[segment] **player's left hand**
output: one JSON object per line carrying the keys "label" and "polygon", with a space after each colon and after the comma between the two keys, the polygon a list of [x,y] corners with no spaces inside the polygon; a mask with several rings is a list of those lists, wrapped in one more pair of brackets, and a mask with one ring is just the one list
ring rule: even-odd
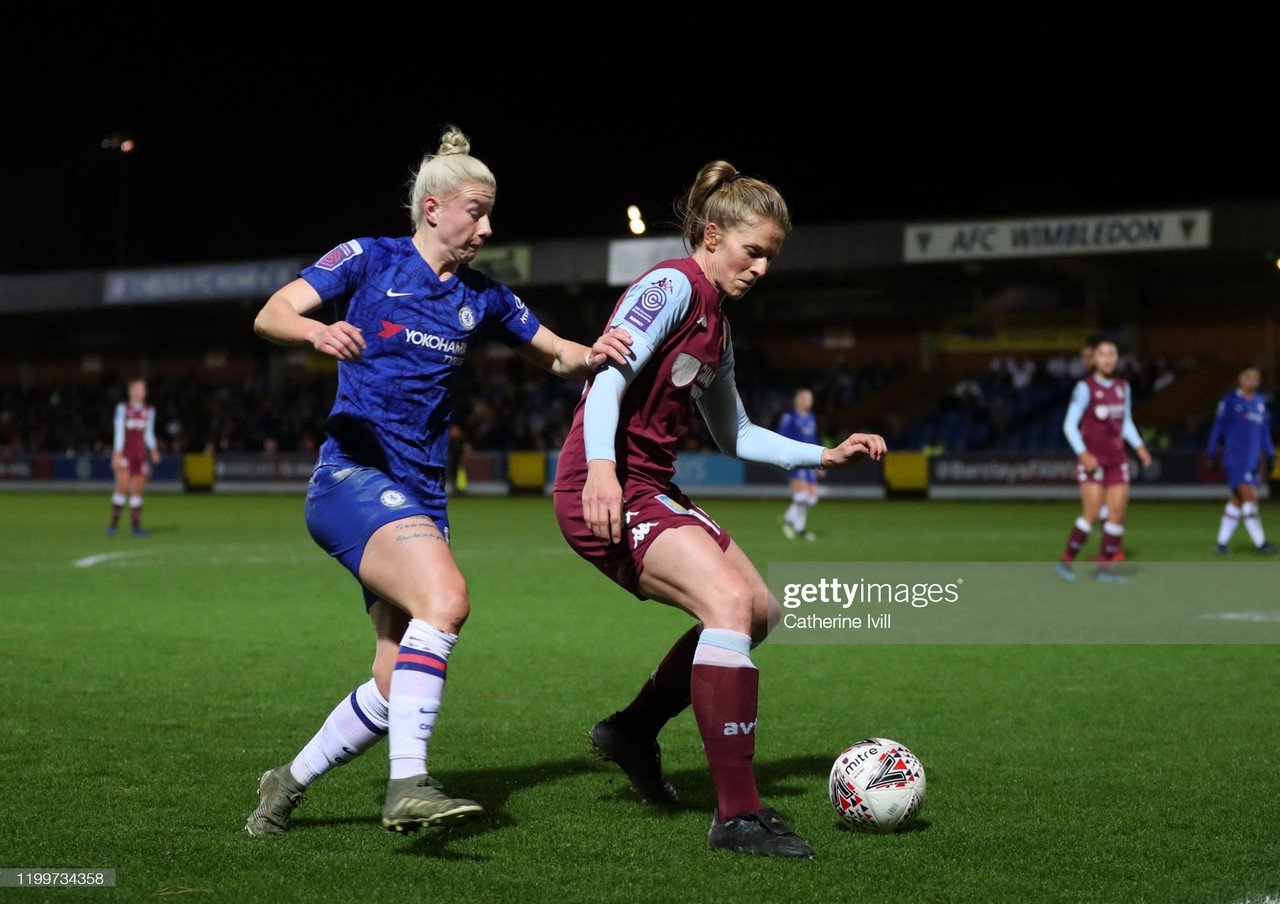
{"label": "player's left hand", "polygon": [[882,436],[874,434],[854,433],[836,447],[826,449],[822,454],[822,464],[823,468],[836,467],[868,457],[876,461],[881,460],[888,450]]}
{"label": "player's left hand", "polygon": [[588,359],[588,366],[593,371],[603,370],[610,360],[621,365],[627,364],[630,357],[631,335],[625,328],[617,327],[596,340],[591,347]]}
{"label": "player's left hand", "polygon": [[623,523],[622,490],[616,476],[615,462],[599,459],[588,462],[588,474],[582,494],[584,520],[594,536],[598,539],[614,543],[620,542]]}
{"label": "player's left hand", "polygon": [[157,449],[151,449],[151,459],[153,464],[159,464],[161,457],[161,452]]}
{"label": "player's left hand", "polygon": [[1146,448],[1145,446],[1137,448],[1136,453],[1144,469],[1150,467],[1152,461],[1152,457]]}

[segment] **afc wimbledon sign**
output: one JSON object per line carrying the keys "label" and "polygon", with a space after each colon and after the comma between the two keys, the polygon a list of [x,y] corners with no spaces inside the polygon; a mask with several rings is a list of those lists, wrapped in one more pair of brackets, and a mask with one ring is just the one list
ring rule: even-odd
{"label": "afc wimbledon sign", "polygon": [[1208,248],[1210,244],[1211,218],[1208,209],[1144,213],[1127,213],[1039,219],[908,225],[904,231],[904,261],[909,262],[930,262],[1135,252]]}

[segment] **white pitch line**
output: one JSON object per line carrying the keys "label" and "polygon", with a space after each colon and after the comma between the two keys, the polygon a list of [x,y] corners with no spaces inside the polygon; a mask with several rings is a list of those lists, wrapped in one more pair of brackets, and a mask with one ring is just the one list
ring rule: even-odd
{"label": "white pitch line", "polygon": [[[192,558],[184,553],[184,561],[190,564],[203,566],[227,564],[252,565],[323,561],[323,554],[291,551],[283,554],[275,554],[252,544],[226,544],[206,550],[207,554]],[[73,561],[73,568],[88,568],[107,563],[137,565],[142,563],[124,560],[149,557],[154,561],[161,550],[131,550],[112,552],[88,556]],[[460,560],[510,555],[510,550],[476,547],[456,552]],[[523,552],[536,555],[546,555],[564,552],[568,546],[526,547]]]}
{"label": "white pitch line", "polygon": [[[285,555],[238,554],[218,555],[208,555],[195,558],[186,555],[182,556],[184,562],[193,565],[252,564],[273,564],[310,561],[316,556],[298,553]],[[74,568],[87,568],[106,563],[136,565],[143,564],[136,561],[122,561],[128,559],[140,559],[148,556],[152,561],[159,561],[156,550],[145,550],[112,552],[85,557],[72,562]]]}
{"label": "white pitch line", "polygon": [[[1228,612],[1203,614],[1201,618],[1205,619],[1244,622],[1273,622],[1280,621],[1280,611],[1271,611]],[[1280,898],[1269,898],[1260,900],[1255,904],[1280,904]]]}
{"label": "white pitch line", "polygon": [[129,557],[138,554],[131,551],[121,551],[101,554],[90,556],[75,560],[73,566],[79,568],[88,568],[105,562]]}

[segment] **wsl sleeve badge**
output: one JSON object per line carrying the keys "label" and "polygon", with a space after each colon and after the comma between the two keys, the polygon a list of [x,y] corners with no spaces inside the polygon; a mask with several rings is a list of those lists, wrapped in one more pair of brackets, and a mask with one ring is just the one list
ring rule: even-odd
{"label": "wsl sleeve badge", "polygon": [[641,290],[637,299],[624,319],[635,327],[646,331],[666,304],[669,296],[675,287],[669,278],[660,278]]}
{"label": "wsl sleeve badge", "polygon": [[924,802],[926,790],[926,778],[923,765],[907,747],[893,740],[882,738],[867,738],[848,747],[835,759],[829,777],[829,800],[845,825],[873,833],[889,833],[906,827],[916,820]]}
{"label": "wsl sleeve badge", "polygon": [[340,244],[331,250],[316,262],[315,267],[328,271],[333,271],[344,262],[362,253],[363,249],[358,241],[354,240]]}

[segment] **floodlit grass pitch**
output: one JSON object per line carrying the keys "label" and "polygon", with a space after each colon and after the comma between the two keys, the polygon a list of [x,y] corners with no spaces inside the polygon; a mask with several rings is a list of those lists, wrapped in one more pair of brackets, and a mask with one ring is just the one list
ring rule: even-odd
{"label": "floodlit grass pitch", "polygon": [[[775,862],[705,849],[714,798],[691,712],[663,732],[664,759],[684,805],[671,815],[640,806],[617,770],[587,754],[585,732],[594,721],[626,701],[689,621],[680,613],[632,599],[574,556],[559,536],[548,499],[459,498],[451,505],[456,555],[470,585],[473,613],[455,653],[430,765],[451,787],[488,807],[487,817],[463,827],[399,838],[378,824],[386,767],[385,746],[318,781],[283,839],[252,839],[241,831],[261,772],[291,757],[337,701],[368,675],[372,638],[354,582],[307,537],[299,497],[148,497],[146,540],[104,537],[107,497],[0,494],[0,802],[0,867],[114,867],[119,887],[91,893],[112,900],[151,900],[173,891],[221,901],[942,901],[1235,902],[1280,892],[1278,741],[1280,658],[1273,646],[764,646],[755,652],[762,686],[757,766],[762,792],[818,850],[813,862]],[[1055,561],[1077,508],[1067,503],[824,502],[810,514],[818,543],[786,542],[778,529],[779,503],[702,500],[763,569],[769,561]],[[826,770],[843,746],[866,735],[888,736],[912,746],[928,770],[929,792],[917,830],[874,837],[841,830],[826,798]],[[1220,504],[1139,503],[1131,510],[1127,544],[1135,561],[1210,561]],[[1229,561],[1224,567],[1224,608],[1270,608],[1274,600],[1231,600]],[[23,900],[57,900],[90,893],[61,890],[19,893]],[[1255,561],[1241,532],[1231,559]],[[1280,514],[1264,505],[1263,521],[1280,534]]]}

